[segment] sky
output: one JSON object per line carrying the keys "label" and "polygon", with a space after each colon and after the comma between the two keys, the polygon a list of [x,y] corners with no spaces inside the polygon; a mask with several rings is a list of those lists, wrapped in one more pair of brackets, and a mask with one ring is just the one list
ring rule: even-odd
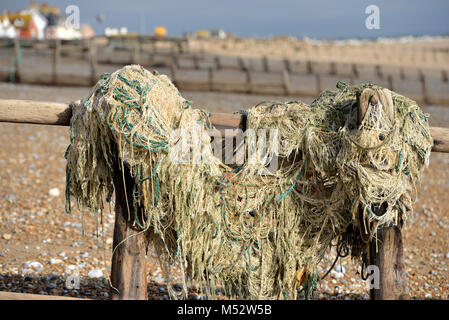
{"label": "sky", "polygon": [[[155,26],[166,26],[169,35],[177,35],[202,29],[221,29],[239,36],[264,37],[284,35],[322,39],[369,38],[383,37],[437,35],[449,35],[449,0],[384,0],[380,1],[370,0],[212,0],[54,0],[47,0],[48,5],[58,5],[63,13],[68,5],[75,5],[79,6],[81,23],[89,23],[98,34],[103,34],[106,26],[116,27],[127,26],[128,30],[147,34],[153,32]],[[379,29],[366,29],[365,21],[369,16],[364,10],[370,5],[376,5],[379,9]],[[14,12],[27,6],[30,0],[0,0],[0,11],[7,9]],[[100,12],[106,17],[102,23],[98,22],[96,18]],[[35,1],[40,4],[45,1]]]}

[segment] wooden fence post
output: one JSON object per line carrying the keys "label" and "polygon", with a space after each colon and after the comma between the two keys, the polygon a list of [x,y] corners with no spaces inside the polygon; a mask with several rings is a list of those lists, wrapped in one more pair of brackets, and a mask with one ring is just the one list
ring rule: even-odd
{"label": "wooden fence post", "polygon": [[290,78],[288,70],[283,70],[281,73],[283,83],[284,91],[285,95],[290,95],[290,90],[291,86],[290,82]]}
{"label": "wooden fence post", "polygon": [[10,76],[10,81],[17,82],[21,81],[20,80],[20,45],[19,40],[18,38],[14,38],[13,42],[14,52],[14,68],[13,72]]}
{"label": "wooden fence post", "polygon": [[60,39],[56,39],[54,43],[53,52],[53,61],[52,78],[52,82],[56,85],[58,81],[58,77],[60,61],[61,51],[61,41]]}
{"label": "wooden fence post", "polygon": [[356,64],[352,64],[351,69],[352,75],[356,80],[359,76],[359,74]]}
{"label": "wooden fence post", "polygon": [[313,74],[313,69],[312,64],[310,60],[309,59],[306,63],[306,70],[307,74]]}
{"label": "wooden fence post", "polygon": [[441,72],[442,78],[442,82],[447,83],[448,81],[448,75],[446,70],[442,70],[442,74]]}
{"label": "wooden fence post", "polygon": [[246,79],[247,89],[247,93],[252,93],[253,89],[252,80],[252,76],[251,71],[248,67],[246,70]]}
{"label": "wooden fence post", "polygon": [[401,80],[405,80],[405,75],[404,70],[401,66],[400,71],[400,78]]}
{"label": "wooden fence post", "polygon": [[317,73],[315,76],[316,81],[317,95],[319,95],[321,93],[322,89],[321,78],[319,74]]}
{"label": "wooden fence post", "polygon": [[132,64],[139,64],[140,59],[141,47],[140,39],[136,39],[133,44],[132,57]]}
{"label": "wooden fence post", "polygon": [[[376,234],[370,237],[368,262],[370,266],[377,266],[377,271],[374,267],[374,272],[369,276],[373,277],[371,285],[370,294],[371,299],[376,300],[386,300],[409,299],[408,290],[407,279],[403,262],[403,246],[401,229],[403,221],[399,221],[399,226],[384,225],[378,228]],[[368,105],[359,104],[359,123],[361,123],[368,107]],[[381,211],[383,206],[380,205],[378,210],[374,212],[377,216],[386,213]],[[371,89],[364,89],[369,91],[362,92],[362,96],[366,94],[370,94]],[[385,112],[395,112],[386,108]],[[359,99],[364,100],[368,103],[368,99]],[[371,230],[371,225],[368,229]],[[363,221],[367,224],[369,222]],[[368,235],[370,233],[364,232]]]}
{"label": "wooden fence post", "polygon": [[375,68],[376,74],[379,79],[383,79],[383,74],[381,68],[381,66],[380,65],[376,65]]}
{"label": "wooden fence post", "polygon": [[214,73],[213,75],[214,70],[213,67],[209,67],[208,70],[208,77],[209,91],[213,91],[214,89],[213,83],[214,81]]}
{"label": "wooden fence post", "polygon": [[426,81],[425,76],[422,70],[420,68],[419,73],[419,77],[421,84],[422,92],[422,96],[424,104],[430,104],[429,98],[427,90]]}
{"label": "wooden fence post", "polygon": [[176,69],[180,69],[180,66],[179,59],[178,55],[174,54],[172,56],[172,62],[176,68]]}
{"label": "wooden fence post", "polygon": [[335,62],[331,62],[330,64],[330,68],[329,75],[336,75],[337,73],[336,67],[336,63]]}
{"label": "wooden fence post", "polygon": [[182,41],[175,40],[177,41],[171,41],[172,45],[175,46],[176,50],[177,53],[181,55],[183,54],[185,50],[184,51],[184,46]]}
{"label": "wooden fence post", "polygon": [[195,69],[198,70],[200,70],[200,66],[198,57],[195,53],[192,57],[192,61]]}
{"label": "wooden fence post", "polygon": [[[246,67],[245,62],[243,58],[241,57],[236,58],[238,59],[238,62],[240,70],[244,71],[247,69],[247,65]],[[248,67],[249,69],[249,66]]]}
{"label": "wooden fence post", "polygon": [[216,56],[214,57],[215,67],[218,71],[219,70],[221,69],[220,57],[218,56]]}
{"label": "wooden fence post", "polygon": [[378,267],[379,275],[378,288],[372,287],[370,290],[370,298],[373,300],[406,300],[410,299],[408,291],[408,283],[403,260],[403,250],[402,231],[400,226],[382,226],[377,232],[378,240],[373,239],[370,244],[370,264]]}
{"label": "wooden fence post", "polygon": [[[114,170],[115,202],[115,221],[113,243],[113,251],[111,271],[111,299],[116,300],[147,300],[146,259],[146,244],[147,238],[145,233],[132,227],[132,221],[134,221],[134,209],[132,205],[134,181],[126,167],[123,173],[117,164]],[[142,221],[143,212],[143,208],[137,208],[140,221]]]}
{"label": "wooden fence post", "polygon": [[95,43],[95,39],[91,39],[89,42],[89,55],[90,75],[90,81],[91,85],[94,85],[97,81],[97,76],[96,78],[97,70],[97,52]]}
{"label": "wooden fence post", "polygon": [[284,66],[285,70],[289,73],[292,73],[291,63],[289,59],[287,58],[286,58],[282,61],[284,62]]}
{"label": "wooden fence post", "polygon": [[265,56],[262,57],[262,61],[263,71],[265,72],[269,72],[269,67],[268,58]]}
{"label": "wooden fence post", "polygon": [[170,67],[171,71],[171,78],[172,82],[175,86],[179,85],[177,83],[177,68],[178,70],[176,63],[172,63]]}

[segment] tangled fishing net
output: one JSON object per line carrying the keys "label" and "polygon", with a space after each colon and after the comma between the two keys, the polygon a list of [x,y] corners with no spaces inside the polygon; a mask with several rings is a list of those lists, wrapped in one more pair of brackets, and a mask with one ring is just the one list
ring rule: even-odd
{"label": "tangled fishing net", "polygon": [[[226,165],[215,154],[209,130],[213,129],[208,113],[191,107],[166,76],[152,73],[139,66],[132,65],[102,76],[88,98],[72,104],[71,143],[67,151],[67,205],[69,210],[71,195],[82,206],[97,212],[102,209],[104,199],[109,201],[114,191],[113,171],[118,167],[129,172],[134,181],[132,199],[128,199],[128,216],[138,228],[151,234],[150,238],[160,257],[166,281],[170,282],[170,266],[176,263],[184,276],[184,289],[181,296],[169,288],[172,297],[185,297],[187,279],[199,283],[207,296],[214,297],[216,287],[221,286],[226,296],[236,298],[265,299],[295,299],[301,290],[308,294],[315,290],[320,277],[317,271],[317,265],[335,242],[349,252],[355,261],[365,263],[370,238],[375,237],[377,228],[384,224],[397,224],[406,219],[416,195],[416,185],[428,162],[433,142],[429,132],[428,119],[415,102],[405,97],[374,85],[348,86],[339,81],[337,91],[325,91],[309,105],[296,101],[281,103],[263,103],[248,110],[247,121],[247,139],[264,138],[267,144],[255,153],[260,161],[255,161],[247,154],[242,165]],[[275,129],[274,139],[267,139],[268,129]],[[266,170],[275,158],[278,164],[274,170]],[[140,218],[136,212],[139,207],[146,213]]]}

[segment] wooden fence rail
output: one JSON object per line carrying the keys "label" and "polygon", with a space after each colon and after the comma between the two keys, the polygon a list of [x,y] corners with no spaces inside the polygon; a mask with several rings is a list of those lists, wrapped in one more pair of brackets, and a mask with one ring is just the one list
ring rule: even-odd
{"label": "wooden fence rail", "polygon": [[[71,110],[68,104],[52,102],[45,102],[26,100],[0,99],[0,122],[23,123],[51,125],[55,125],[70,126]],[[431,127],[430,131],[434,141],[433,152],[438,152],[449,153],[449,128],[435,127]],[[237,115],[228,113],[211,113],[210,119],[213,124],[221,127],[234,128],[238,128],[242,122],[241,115]]]}

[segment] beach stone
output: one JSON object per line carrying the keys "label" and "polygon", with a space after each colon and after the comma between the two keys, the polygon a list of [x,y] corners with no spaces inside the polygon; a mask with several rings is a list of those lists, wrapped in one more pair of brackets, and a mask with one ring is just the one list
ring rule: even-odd
{"label": "beach stone", "polygon": [[51,283],[47,285],[45,289],[45,290],[49,291],[54,289],[56,288],[56,284],[52,283]]}
{"label": "beach stone", "polygon": [[103,273],[101,269],[95,269],[88,272],[88,277],[91,278],[101,278],[103,275]]}
{"label": "beach stone", "polygon": [[8,240],[10,240],[12,237],[12,235],[8,233],[4,233],[6,234],[3,234],[3,239]]}
{"label": "beach stone", "polygon": [[76,241],[78,242],[73,242],[72,245],[72,247],[75,247],[83,245],[83,242],[81,241]]}
{"label": "beach stone", "polygon": [[156,276],[151,279],[154,281],[160,283],[164,282],[164,279],[161,274],[157,274]]}
{"label": "beach stone", "polygon": [[49,190],[49,195],[53,197],[58,197],[60,194],[60,192],[58,188],[53,188]]}
{"label": "beach stone", "polygon": [[63,260],[62,260],[58,258],[51,258],[49,262],[49,264],[54,265],[63,263]]}
{"label": "beach stone", "polygon": [[339,273],[345,274],[346,270],[347,269],[343,266],[339,265],[337,265],[334,270]]}
{"label": "beach stone", "polygon": [[27,275],[26,274],[35,272],[35,270],[31,269],[23,268],[25,269],[21,269],[23,270],[21,271],[23,275]]}
{"label": "beach stone", "polygon": [[34,261],[28,261],[21,265],[25,268],[23,269],[29,269],[33,271],[40,272],[44,271],[43,270],[43,266],[40,262]]}
{"label": "beach stone", "polygon": [[344,277],[344,274],[342,272],[338,272],[333,270],[331,272],[332,276],[336,279],[340,279]]}

